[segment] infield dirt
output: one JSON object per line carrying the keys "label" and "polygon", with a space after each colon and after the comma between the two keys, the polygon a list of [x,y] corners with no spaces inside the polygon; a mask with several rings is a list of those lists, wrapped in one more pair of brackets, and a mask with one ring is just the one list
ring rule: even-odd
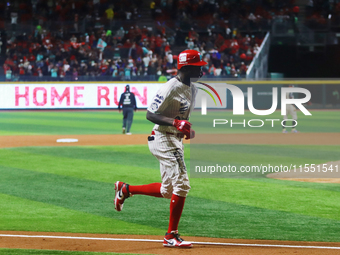
{"label": "infield dirt", "polygon": [[[340,247],[340,243],[307,242],[285,241],[259,240],[231,239],[212,238],[200,237],[185,237],[185,241],[200,242],[231,243],[229,246],[223,245],[194,244],[194,247],[189,249],[169,248],[164,248],[161,242],[163,236],[122,235],[86,234],[64,233],[27,232],[7,231],[0,231],[0,235],[3,234],[39,236],[44,237],[14,237],[0,236],[0,247],[7,248],[41,249],[50,250],[81,251],[104,252],[129,253],[136,254],[187,254],[204,255],[208,254],[221,255],[227,254],[230,255],[250,255],[254,254],[261,255],[275,255],[290,254],[311,255],[315,254],[330,255],[338,255]],[[70,239],[48,238],[47,236],[81,237],[106,238],[113,238],[158,240],[158,242],[125,241],[76,239]],[[339,247],[337,250],[316,248],[290,247],[292,246],[316,246]],[[287,247],[263,247],[260,245],[284,245]],[[257,247],[251,246],[251,244],[257,244]]]}

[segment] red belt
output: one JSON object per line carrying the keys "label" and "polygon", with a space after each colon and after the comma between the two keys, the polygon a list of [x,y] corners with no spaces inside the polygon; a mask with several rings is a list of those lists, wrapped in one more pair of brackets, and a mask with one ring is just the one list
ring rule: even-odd
{"label": "red belt", "polygon": [[[176,133],[166,132],[167,135],[173,135],[179,138],[184,138],[184,134],[182,133]],[[155,135],[155,133],[152,129],[151,135]]]}

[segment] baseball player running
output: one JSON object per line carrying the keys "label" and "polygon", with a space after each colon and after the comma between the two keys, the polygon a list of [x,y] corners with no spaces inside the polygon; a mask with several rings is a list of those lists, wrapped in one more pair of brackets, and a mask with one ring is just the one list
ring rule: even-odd
{"label": "baseball player running", "polygon": [[[286,122],[287,118],[288,120],[288,115],[291,115],[293,120],[292,122],[292,126],[295,126],[296,125],[297,115],[295,106],[291,104],[287,104],[286,107],[286,114],[283,118],[283,128],[282,133],[287,133],[286,126],[285,128]],[[293,93],[287,93],[286,96],[287,99],[293,99],[294,97]],[[293,133],[298,133],[298,132],[295,127],[293,127],[291,131]],[[294,85],[289,85],[289,87],[294,87]]]}
{"label": "baseball player running", "polygon": [[130,86],[126,84],[125,91],[125,92],[121,94],[120,100],[118,105],[118,109],[120,113],[120,107],[122,104],[123,110],[123,122],[122,133],[127,135],[131,135],[130,131],[133,120],[134,109],[136,112],[137,108],[136,101],[134,93],[130,92]]}
{"label": "baseball player running", "polygon": [[155,183],[144,185],[134,186],[118,181],[115,184],[115,195],[114,204],[117,211],[122,210],[125,199],[137,194],[158,197],[162,197],[170,199],[170,213],[169,226],[163,242],[163,247],[192,247],[192,243],[183,240],[178,233],[178,226],[183,209],[186,197],[190,189],[186,166],[184,161],[183,138],[188,139],[194,138],[195,132],[191,128],[191,123],[188,121],[190,114],[194,107],[197,88],[191,81],[197,81],[202,75],[201,67],[208,64],[200,59],[200,53],[195,50],[185,50],[179,54],[177,61],[178,75],[167,82],[159,89],[151,104],[147,110],[147,119],[155,124],[148,141],[150,152],[159,160],[162,183]]}

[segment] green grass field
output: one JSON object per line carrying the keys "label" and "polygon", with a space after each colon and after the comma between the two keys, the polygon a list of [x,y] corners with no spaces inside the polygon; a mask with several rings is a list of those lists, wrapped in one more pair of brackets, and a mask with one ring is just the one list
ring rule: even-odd
{"label": "green grass field", "polygon": [[[163,235],[166,231],[168,223],[169,200],[137,195],[126,201],[122,212],[115,212],[113,202],[115,181],[120,180],[132,184],[144,184],[160,181],[159,162],[151,155],[146,144],[133,146],[36,147],[8,148],[0,149],[0,230],[44,231],[55,232]],[[265,178],[240,179],[214,178],[191,178],[191,190],[188,196],[179,228],[182,235],[233,238],[340,242],[340,185],[277,180]],[[0,112],[0,135],[97,134],[119,134],[121,130],[121,113],[108,111],[80,111],[76,112],[38,111]],[[222,153],[234,164],[247,164],[287,162],[320,163],[340,160],[340,146],[324,146],[230,145],[229,149]],[[300,130],[308,132],[339,132],[339,111],[314,111],[311,120],[301,116]],[[153,125],[145,120],[145,112],[137,112],[132,127],[132,133],[149,133]],[[43,251],[39,253],[17,250],[0,249],[0,254],[51,254]],[[187,166],[190,167],[190,146],[186,145],[185,151]],[[100,254],[101,253],[78,253],[61,252],[52,254]],[[239,129],[231,130],[236,133],[252,131]],[[223,113],[216,111],[216,117]],[[282,131],[279,126],[275,132]]]}
{"label": "green grass field", "polygon": [[[65,255],[110,255],[119,254],[117,253],[110,253],[104,252],[106,253],[96,252],[75,252],[67,251],[47,250],[37,250],[17,249],[1,249],[0,247],[0,254],[13,255],[28,255],[26,254],[33,255],[60,255],[58,254]],[[127,253],[118,253],[121,255],[130,255]]]}
{"label": "green grass field", "polygon": [[[7,111],[0,111],[0,135],[22,135],[77,134],[121,134],[122,115],[115,111],[17,111],[13,112]],[[242,127],[242,125],[235,125],[232,129],[229,125],[218,125],[215,129],[211,129],[212,119],[232,119],[236,122],[247,121],[251,119],[282,119],[279,110],[269,116],[256,116],[249,112],[245,112],[245,116],[232,115],[232,111],[208,111],[207,119],[201,115],[200,111],[193,112],[190,122],[192,120],[196,132],[209,133],[274,133],[281,132],[281,127],[278,121],[272,128],[269,121],[261,128]],[[312,116],[306,116],[298,112],[298,129],[305,133],[308,132],[339,132],[340,128],[340,111],[311,111]],[[154,124],[146,120],[146,111],[137,111],[134,116],[133,125],[131,131],[135,134],[149,134]],[[255,126],[259,123],[253,123]]]}

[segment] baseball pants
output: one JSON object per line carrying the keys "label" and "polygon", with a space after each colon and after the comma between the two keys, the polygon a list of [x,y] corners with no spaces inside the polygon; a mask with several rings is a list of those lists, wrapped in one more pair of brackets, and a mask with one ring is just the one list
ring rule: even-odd
{"label": "baseball pants", "polygon": [[282,118],[285,120],[286,120],[288,119],[288,115],[291,115],[292,117],[292,119],[297,120],[297,116],[296,109],[293,105],[287,105],[286,108],[286,115]]}
{"label": "baseball pants", "polygon": [[150,152],[159,160],[160,164],[160,171],[162,180],[161,191],[162,197],[170,199],[173,194],[182,197],[186,197],[191,187],[189,181],[185,164],[184,159],[184,155],[182,139],[172,134],[167,134],[154,130],[155,134],[150,137],[148,143]]}
{"label": "baseball pants", "polygon": [[133,119],[133,116],[134,112],[133,108],[127,107],[129,108],[125,107],[127,108],[123,108],[123,128],[126,128],[126,132],[129,133],[130,131]]}

